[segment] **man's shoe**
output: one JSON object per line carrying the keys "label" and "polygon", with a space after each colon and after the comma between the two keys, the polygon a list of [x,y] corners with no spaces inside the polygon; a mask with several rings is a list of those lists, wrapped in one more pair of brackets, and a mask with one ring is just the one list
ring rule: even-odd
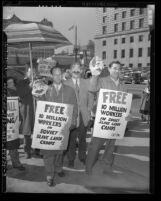
{"label": "man's shoe", "polygon": [[64,177],[65,175],[66,174],[62,171],[60,172],[58,172],[58,176],[60,177]]}
{"label": "man's shoe", "polygon": [[74,168],[74,161],[69,161],[68,164],[69,169],[70,168]]}
{"label": "man's shoe", "polygon": [[13,168],[15,168],[21,171],[24,171],[26,168],[25,167],[21,165],[22,166],[13,166]]}
{"label": "man's shoe", "polygon": [[52,186],[56,186],[56,184],[54,180],[52,179],[48,180],[47,181],[47,185],[51,187]]}

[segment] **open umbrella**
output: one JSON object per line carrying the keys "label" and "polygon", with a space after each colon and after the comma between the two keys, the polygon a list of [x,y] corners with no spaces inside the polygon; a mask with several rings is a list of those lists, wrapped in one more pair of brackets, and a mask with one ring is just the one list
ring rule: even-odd
{"label": "open umbrella", "polygon": [[[20,49],[24,49],[28,48],[29,50],[30,60],[31,70],[32,68],[32,48],[39,48],[44,47],[42,48],[53,47],[55,50],[55,48],[71,45],[71,42],[58,31],[50,27],[43,25],[42,25],[35,23],[30,23],[28,24],[12,24],[6,27],[4,30],[7,36],[7,39],[8,47],[12,47]],[[32,78],[33,80],[33,75]]]}

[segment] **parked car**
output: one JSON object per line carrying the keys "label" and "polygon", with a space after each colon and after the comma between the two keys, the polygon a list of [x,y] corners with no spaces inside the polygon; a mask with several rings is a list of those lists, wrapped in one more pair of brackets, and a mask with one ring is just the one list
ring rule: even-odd
{"label": "parked car", "polygon": [[124,83],[127,84],[131,84],[132,82],[132,77],[130,76],[125,75],[123,78]]}
{"label": "parked car", "polygon": [[133,72],[132,77],[133,77],[133,81],[131,81],[135,84],[141,84],[143,80],[141,76],[141,72]]}

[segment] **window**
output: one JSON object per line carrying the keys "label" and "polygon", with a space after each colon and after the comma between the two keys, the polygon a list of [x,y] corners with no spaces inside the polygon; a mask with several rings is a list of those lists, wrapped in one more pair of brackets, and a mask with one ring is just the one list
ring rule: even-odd
{"label": "window", "polygon": [[114,20],[117,20],[118,18],[118,13],[115,13],[114,16]]}
{"label": "window", "polygon": [[147,63],[147,66],[150,66],[150,63]]}
{"label": "window", "polygon": [[134,37],[132,35],[130,38],[130,43],[133,43],[134,41]]}
{"label": "window", "polygon": [[118,24],[114,24],[114,32],[118,32]]}
{"label": "window", "polygon": [[134,16],[135,14],[135,9],[131,9],[133,10],[130,10],[130,16]]}
{"label": "window", "polygon": [[106,51],[103,51],[102,54],[102,59],[106,59]]}
{"label": "window", "polygon": [[119,39],[114,39],[114,44],[117,44],[118,40]]}
{"label": "window", "polygon": [[102,43],[103,46],[106,46],[106,40],[103,40]]}
{"label": "window", "polygon": [[106,34],[107,32],[107,27],[105,26],[103,26],[103,34]]}
{"label": "window", "polygon": [[148,47],[147,52],[147,56],[150,57],[150,47]]}
{"label": "window", "polygon": [[131,64],[130,62],[129,67],[132,68],[133,66],[132,62]]}
{"label": "window", "polygon": [[122,31],[125,31],[126,28],[124,27],[126,27],[126,23],[124,21],[122,24]]}
{"label": "window", "polygon": [[106,8],[103,8],[103,13],[107,12],[106,11]]}
{"label": "window", "polygon": [[106,21],[106,17],[108,16],[104,16],[103,19],[103,23],[107,22]]}
{"label": "window", "polygon": [[143,41],[143,35],[139,35],[139,42]]}
{"label": "window", "polygon": [[122,38],[122,43],[125,43],[125,38]]}
{"label": "window", "polygon": [[130,49],[130,52],[129,57],[133,57],[133,49]]}
{"label": "window", "polygon": [[124,49],[122,50],[121,51],[121,58],[125,58],[125,49]]}
{"label": "window", "polygon": [[144,23],[144,19],[142,18],[143,19],[139,19],[139,28],[143,28]]}
{"label": "window", "polygon": [[136,21],[133,20],[131,21],[130,22],[130,29],[134,29],[134,22]]}
{"label": "window", "polygon": [[138,63],[138,67],[142,67],[142,63]]}
{"label": "window", "polygon": [[114,59],[118,58],[117,57],[117,50],[114,50]]}
{"label": "window", "polygon": [[138,51],[138,57],[142,57],[142,48],[139,48]]}
{"label": "window", "polygon": [[126,16],[126,11],[123,11],[122,14],[122,18],[125,18]]}
{"label": "window", "polygon": [[144,14],[144,8],[140,8],[139,11],[139,13],[140,15]]}

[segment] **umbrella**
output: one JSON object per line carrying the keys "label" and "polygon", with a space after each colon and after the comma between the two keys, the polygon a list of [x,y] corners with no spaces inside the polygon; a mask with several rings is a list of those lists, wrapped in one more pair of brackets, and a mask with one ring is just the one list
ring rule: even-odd
{"label": "umbrella", "polygon": [[[11,47],[24,49],[28,48],[29,50],[30,60],[31,70],[32,68],[32,48],[39,48],[44,47],[42,48],[51,47],[56,48],[65,46],[70,45],[71,45],[71,42],[59,32],[56,30],[50,27],[43,25],[42,25],[35,23],[31,23],[27,24],[12,24],[6,27],[4,30],[7,36],[7,39],[8,47]],[[32,75],[32,79],[33,81],[33,77]]]}

